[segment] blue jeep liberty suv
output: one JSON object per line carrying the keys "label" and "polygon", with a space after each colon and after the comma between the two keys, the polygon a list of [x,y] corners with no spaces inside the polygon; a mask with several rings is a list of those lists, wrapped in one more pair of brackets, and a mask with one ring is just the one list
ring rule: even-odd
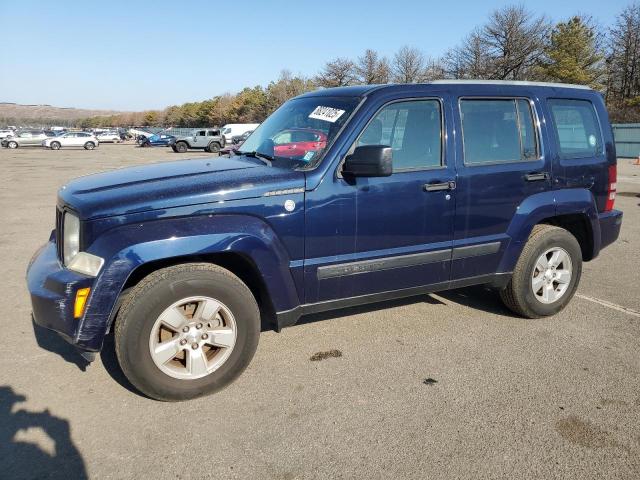
{"label": "blue jeep liberty suv", "polygon": [[54,231],[29,264],[27,278],[35,323],[58,332],[90,361],[101,350],[105,336],[113,330],[116,353],[122,370],[134,386],[149,397],[169,401],[189,399],[219,390],[234,380],[252,360],[262,327],[272,322],[277,330],[294,324],[304,314],[482,283],[496,289],[510,310],[527,319],[553,315],[564,308],[577,290],[583,262],[592,260],[618,237],[623,213],[613,209],[616,192],[616,152],[606,109],[601,94],[582,86],[522,82],[438,81],[426,84],[342,87],[306,93],[283,104],[249,136],[238,152],[229,156],[139,166],[78,178],[59,190]]}

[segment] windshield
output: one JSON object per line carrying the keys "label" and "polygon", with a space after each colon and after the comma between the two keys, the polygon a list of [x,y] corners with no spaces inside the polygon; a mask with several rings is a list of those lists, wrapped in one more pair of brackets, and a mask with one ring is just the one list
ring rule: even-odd
{"label": "windshield", "polygon": [[356,97],[337,97],[319,96],[293,99],[285,103],[262,123],[248,138],[242,145],[241,150],[237,154],[255,152],[270,158],[282,165],[292,168],[304,167],[311,168],[318,164],[326,150],[358,104],[360,99]]}

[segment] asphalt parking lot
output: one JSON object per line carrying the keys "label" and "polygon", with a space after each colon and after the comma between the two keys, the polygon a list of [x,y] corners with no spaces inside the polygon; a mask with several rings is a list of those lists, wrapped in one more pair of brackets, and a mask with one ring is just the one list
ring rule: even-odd
{"label": "asphalt parking lot", "polygon": [[[211,155],[203,153],[175,154],[168,149],[143,149],[128,145],[104,145],[92,152],[81,150],[1,149],[0,240],[3,283],[0,324],[0,478],[357,478],[640,478],[640,166],[620,160],[617,207],[625,213],[620,239],[585,267],[578,294],[565,311],[555,317],[534,321],[513,317],[490,290],[471,288],[309,317],[281,333],[264,332],[252,364],[239,380],[218,395],[180,404],[160,403],[134,393],[120,372],[109,344],[97,361],[87,367],[73,350],[53,334],[33,331],[24,275],[31,254],[46,240],[53,226],[56,190],[70,178],[94,172],[137,164]],[[342,356],[310,361],[315,353],[338,349]]]}

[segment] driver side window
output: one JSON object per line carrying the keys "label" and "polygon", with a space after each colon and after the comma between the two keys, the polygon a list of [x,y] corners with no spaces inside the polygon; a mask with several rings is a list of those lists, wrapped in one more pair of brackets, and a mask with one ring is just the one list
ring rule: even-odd
{"label": "driver side window", "polygon": [[368,145],[386,145],[391,147],[393,151],[393,163],[394,171],[411,170],[438,167],[442,165],[442,120],[440,102],[436,100],[421,100],[417,101],[398,102],[387,105],[379,111],[360,136],[357,146]]}

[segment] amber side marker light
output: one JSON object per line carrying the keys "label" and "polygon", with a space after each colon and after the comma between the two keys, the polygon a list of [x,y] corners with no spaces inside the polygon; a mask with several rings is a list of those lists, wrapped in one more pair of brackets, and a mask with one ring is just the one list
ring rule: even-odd
{"label": "amber side marker light", "polygon": [[90,292],[90,288],[82,288],[77,291],[75,300],[74,309],[74,318],[81,318],[85,310],[86,302]]}

